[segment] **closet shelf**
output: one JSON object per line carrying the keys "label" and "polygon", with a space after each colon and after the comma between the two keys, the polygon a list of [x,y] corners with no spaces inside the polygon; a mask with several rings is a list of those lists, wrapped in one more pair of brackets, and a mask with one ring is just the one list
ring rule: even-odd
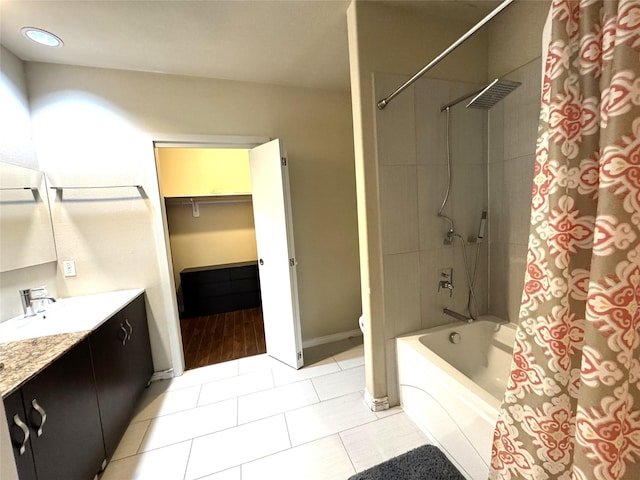
{"label": "closet shelf", "polygon": [[190,204],[195,202],[200,204],[217,203],[227,203],[250,202],[252,198],[251,193],[239,193],[235,194],[223,194],[205,195],[183,196],[169,196],[165,197],[166,204],[177,205]]}
{"label": "closet shelf", "polygon": [[165,202],[167,206],[172,205],[190,205],[192,208],[193,217],[200,217],[199,205],[203,204],[218,204],[241,203],[252,202],[252,195],[249,193],[235,193],[233,194],[196,195],[192,196],[169,196],[165,197]]}

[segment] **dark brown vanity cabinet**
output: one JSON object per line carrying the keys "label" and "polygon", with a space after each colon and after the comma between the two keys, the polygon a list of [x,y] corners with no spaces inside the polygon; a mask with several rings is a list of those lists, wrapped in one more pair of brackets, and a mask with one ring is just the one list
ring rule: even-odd
{"label": "dark brown vanity cabinet", "polygon": [[106,321],[86,338],[4,399],[6,413],[20,480],[91,480],[102,470],[113,454],[132,417],[134,409],[153,372],[144,296],[142,293]]}
{"label": "dark brown vanity cabinet", "polygon": [[153,373],[153,369],[145,307],[144,296],[140,295],[91,334],[90,339],[97,394],[101,417],[105,447],[108,460],[112,456],[133,415],[135,406]]}
{"label": "dark brown vanity cabinet", "polygon": [[92,479],[102,468],[105,456],[100,417],[94,384],[89,342],[85,339],[5,399],[5,408],[10,430],[20,480]]}

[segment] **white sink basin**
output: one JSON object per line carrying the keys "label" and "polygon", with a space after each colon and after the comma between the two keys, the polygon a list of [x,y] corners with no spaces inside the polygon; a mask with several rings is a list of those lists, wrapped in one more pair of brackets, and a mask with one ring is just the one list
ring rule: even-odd
{"label": "white sink basin", "polygon": [[136,289],[65,298],[49,305],[45,311],[29,317],[21,315],[0,323],[0,343],[29,339],[52,335],[93,330],[139,294],[143,290]]}

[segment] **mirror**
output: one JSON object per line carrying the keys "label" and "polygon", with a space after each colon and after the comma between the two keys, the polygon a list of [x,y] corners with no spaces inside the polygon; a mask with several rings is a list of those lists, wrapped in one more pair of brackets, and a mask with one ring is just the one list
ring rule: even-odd
{"label": "mirror", "polygon": [[0,272],[4,272],[55,261],[56,253],[46,180],[42,172],[6,163],[0,162]]}

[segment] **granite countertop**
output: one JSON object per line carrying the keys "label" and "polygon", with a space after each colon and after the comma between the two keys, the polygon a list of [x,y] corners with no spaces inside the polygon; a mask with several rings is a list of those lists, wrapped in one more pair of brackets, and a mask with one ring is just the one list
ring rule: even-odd
{"label": "granite countertop", "polygon": [[142,293],[142,288],[67,298],[53,304],[52,309],[33,317],[24,318],[22,315],[0,323],[0,366],[0,397],[6,397],[65,353],[88,336],[104,322]]}
{"label": "granite countertop", "polygon": [[90,331],[67,333],[36,338],[21,340],[0,344],[0,364],[4,366],[0,371],[0,396],[3,398],[9,395],[25,382],[43,370],[70,349],[89,335]]}

